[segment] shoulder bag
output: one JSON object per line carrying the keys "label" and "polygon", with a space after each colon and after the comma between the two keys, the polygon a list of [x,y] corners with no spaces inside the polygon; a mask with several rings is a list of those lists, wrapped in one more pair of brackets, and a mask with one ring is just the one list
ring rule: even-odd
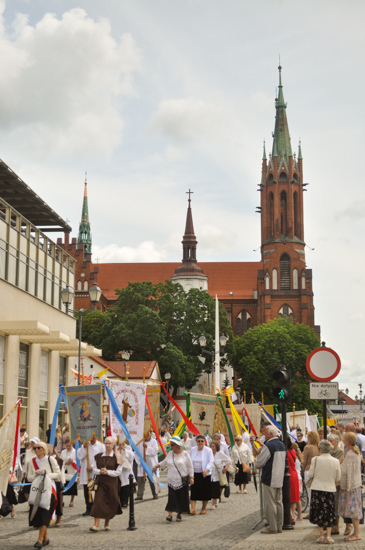
{"label": "shoulder bag", "polygon": [[185,486],[189,485],[190,479],[189,475],[182,476],[175,462],[174,457],[174,453],[172,456],[174,465],[178,472],[181,478],[183,486]]}
{"label": "shoulder bag", "polygon": [[[306,487],[309,488],[311,487],[314,477],[316,465],[317,459],[314,464],[313,476],[309,479],[308,480],[306,483]],[[316,457],[313,458],[314,461],[314,458],[318,458]]]}

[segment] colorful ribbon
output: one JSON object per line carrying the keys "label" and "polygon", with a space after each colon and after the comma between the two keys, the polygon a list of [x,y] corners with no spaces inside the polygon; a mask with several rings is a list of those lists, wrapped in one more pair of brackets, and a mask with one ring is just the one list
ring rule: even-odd
{"label": "colorful ribbon", "polygon": [[190,432],[194,434],[195,436],[200,435],[199,431],[195,426],[187,417],[183,412],[179,405],[176,402],[168,392],[165,387],[165,383],[161,383],[161,385],[168,398],[173,404],[179,412],[184,420]]}

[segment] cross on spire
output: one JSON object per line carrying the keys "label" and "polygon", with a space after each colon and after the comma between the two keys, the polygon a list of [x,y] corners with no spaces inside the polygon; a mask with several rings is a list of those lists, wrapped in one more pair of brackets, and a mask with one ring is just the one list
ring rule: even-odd
{"label": "cross on spire", "polygon": [[189,195],[189,200],[188,198],[189,205],[190,207],[191,198],[191,194],[193,194],[193,193],[189,188],[189,191],[185,193]]}

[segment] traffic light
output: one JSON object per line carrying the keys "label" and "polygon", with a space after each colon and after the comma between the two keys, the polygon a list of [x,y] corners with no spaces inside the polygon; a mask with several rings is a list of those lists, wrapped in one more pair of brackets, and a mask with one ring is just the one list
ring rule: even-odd
{"label": "traffic light", "polygon": [[275,381],[274,394],[275,400],[279,403],[288,402],[291,398],[291,377],[290,372],[284,365],[280,365],[280,367],[275,370],[273,374],[273,380]]}

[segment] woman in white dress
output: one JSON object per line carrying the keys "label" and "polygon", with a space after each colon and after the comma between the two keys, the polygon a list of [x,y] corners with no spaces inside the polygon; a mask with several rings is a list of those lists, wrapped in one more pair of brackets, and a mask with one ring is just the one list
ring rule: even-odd
{"label": "woman in white dress", "polygon": [[168,501],[165,509],[168,513],[166,520],[172,523],[172,516],[173,512],[177,512],[176,521],[181,523],[182,517],[182,513],[189,513],[189,485],[193,485],[194,481],[194,475],[192,462],[189,453],[182,448],[182,442],[179,436],[173,436],[170,440],[171,450],[162,462],[155,465],[152,469],[154,473],[157,468],[164,469],[166,466],[168,470],[167,476],[168,490]]}
{"label": "woman in white dress", "polygon": [[[249,448],[243,441],[241,435],[236,435],[235,440],[235,444],[232,449],[232,460],[236,465],[238,469],[234,481],[235,485],[239,487],[238,493],[247,493],[246,487],[250,480],[250,474],[243,471],[243,464],[248,464],[252,461],[251,454]],[[243,492],[242,489],[242,484],[243,486]]]}
{"label": "woman in white dress", "polygon": [[[211,481],[211,488],[212,504],[211,509],[214,510],[217,506],[218,501],[220,497],[223,487],[227,485],[227,480],[226,473],[231,462],[230,457],[220,450],[220,444],[216,441],[213,440],[210,445],[212,450],[214,459],[214,463],[212,468]],[[223,474],[223,478],[221,483],[220,474]]]}
{"label": "woman in white dress", "polygon": [[[66,440],[65,443],[66,448],[62,451],[60,457],[63,462],[63,467],[65,479],[65,484],[66,486],[74,476],[77,470],[76,465],[76,451],[70,442],[70,440]],[[74,499],[77,494],[77,481],[75,480],[74,484],[69,488],[67,492],[63,492],[63,496],[71,496],[69,507],[74,507]]]}
{"label": "woman in white dress", "polygon": [[194,474],[194,484],[191,489],[191,506],[190,515],[196,515],[196,501],[202,501],[202,508],[199,515],[205,515],[208,502],[211,498],[211,476],[214,460],[212,451],[209,447],[205,446],[205,437],[200,434],[196,436],[196,443],[198,444],[190,449],[190,456],[193,464]]}

